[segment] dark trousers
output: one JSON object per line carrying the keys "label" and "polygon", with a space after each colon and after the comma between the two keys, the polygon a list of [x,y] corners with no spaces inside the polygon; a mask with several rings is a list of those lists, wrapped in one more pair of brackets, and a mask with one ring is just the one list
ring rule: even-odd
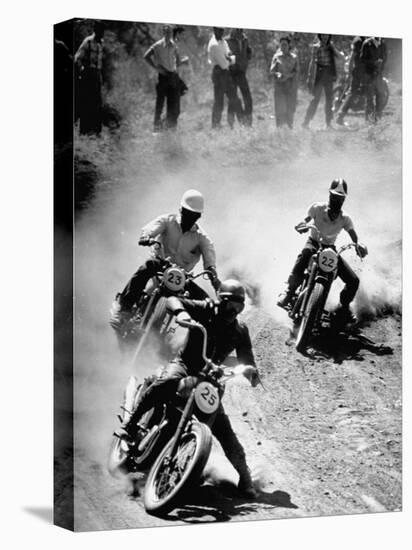
{"label": "dark trousers", "polygon": [[293,126],[293,121],[296,108],[296,104],[295,83],[293,78],[283,81],[275,82],[274,96],[276,123],[277,127],[287,124],[291,129]]}
{"label": "dark trousers", "polygon": [[243,102],[243,108],[241,104],[240,105],[241,119],[243,124],[250,126],[252,123],[252,115],[253,105],[252,98],[250,90],[245,71],[235,71],[229,70],[237,93],[238,87],[241,93]]}
{"label": "dark trousers", "polygon": [[[155,276],[157,272],[164,270],[164,265],[161,259],[149,259],[141,266],[137,270],[133,275],[120,295],[120,304],[122,309],[127,311],[131,309],[133,305],[137,302],[147,283],[151,277]],[[187,288],[192,299],[201,300],[208,297],[207,293],[192,281],[188,281]]]}
{"label": "dark trousers", "polygon": [[[169,364],[158,379],[149,387],[140,403],[130,419],[130,427],[128,430],[131,436],[135,437],[136,424],[144,413],[150,409],[157,403],[165,403],[169,398],[175,394],[180,380],[188,375],[187,369],[184,363],[180,360],[176,359]],[[211,427],[212,432],[221,445],[225,455],[240,475],[246,473],[247,469],[246,458],[244,449],[233,430],[229,419],[225,412],[222,404],[220,404],[214,421]]]}
{"label": "dark trousers", "polygon": [[376,120],[380,119],[382,115],[383,105],[383,97],[384,93],[382,88],[383,86],[383,81],[380,75],[373,73],[365,73],[365,86],[366,100],[365,119],[367,120],[371,119]]}
{"label": "dark trousers", "polygon": [[165,101],[166,101],[166,128],[175,128],[177,124],[177,120],[180,112],[180,97],[179,78],[177,73],[170,72],[165,75],[159,74],[158,82],[156,86],[156,99],[154,121],[154,128],[157,130],[162,128],[161,116]]}
{"label": "dark trousers", "polygon": [[313,97],[307,109],[304,122],[305,125],[309,124],[316,112],[321,96],[323,89],[325,93],[325,114],[326,124],[330,126],[333,116],[332,108],[333,102],[333,91],[334,75],[331,67],[325,67],[317,66],[316,74],[313,91]]}
{"label": "dark trousers", "polygon": [[[300,254],[298,256],[288,280],[288,288],[289,292],[295,292],[303,280],[305,270],[308,266],[311,256],[318,250],[318,246],[316,242],[309,238]],[[338,266],[338,275],[345,284],[343,289],[340,294],[340,301],[341,305],[347,307],[351,303],[355,296],[359,286],[359,279],[347,262],[339,255]]]}
{"label": "dark trousers", "polygon": [[227,118],[229,126],[233,129],[235,114],[240,122],[241,118],[241,106],[233,80],[228,69],[224,70],[217,65],[215,65],[212,72],[212,80],[214,88],[214,101],[212,111],[212,128],[216,128],[220,127],[221,123],[222,114],[224,106],[224,97],[227,96],[228,100],[228,111]]}
{"label": "dark trousers", "polygon": [[364,78],[364,73],[362,69],[355,68],[352,72],[350,84],[349,88],[346,94],[338,113],[338,117],[344,117],[351,106],[355,98],[360,95],[362,91],[362,87]]}
{"label": "dark trousers", "polygon": [[80,134],[87,134],[100,133],[102,126],[102,79],[100,70],[96,69],[86,69],[81,73],[78,88],[78,102],[77,111],[80,121]]}

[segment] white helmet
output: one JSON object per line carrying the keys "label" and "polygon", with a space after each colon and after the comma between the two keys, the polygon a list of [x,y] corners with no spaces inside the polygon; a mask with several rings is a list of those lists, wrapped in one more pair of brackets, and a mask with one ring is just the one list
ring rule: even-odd
{"label": "white helmet", "polygon": [[192,189],[185,191],[182,197],[180,205],[184,208],[193,212],[199,213],[203,213],[204,207],[204,200],[203,196],[199,191]]}

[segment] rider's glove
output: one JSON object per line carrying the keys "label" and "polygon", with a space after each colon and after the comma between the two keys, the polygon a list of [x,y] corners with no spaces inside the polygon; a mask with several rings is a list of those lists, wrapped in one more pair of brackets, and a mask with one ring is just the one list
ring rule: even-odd
{"label": "rider's glove", "polygon": [[295,226],[295,230],[299,233],[304,233],[308,231],[309,230],[305,222],[301,222]]}
{"label": "rider's glove", "polygon": [[224,373],[224,369],[221,367],[216,365],[215,364],[211,370],[211,372],[216,378],[220,378],[222,377]]}
{"label": "rider's glove", "polygon": [[145,236],[141,236],[138,243],[141,246],[151,246],[152,242],[152,239],[149,237]]}
{"label": "rider's glove", "polygon": [[366,246],[360,243],[359,242],[356,246],[356,251],[358,255],[361,259],[365,257],[368,253],[368,250]]}
{"label": "rider's glove", "polygon": [[216,268],[213,266],[208,267],[211,277],[211,283],[213,287],[216,292],[218,291],[221,285],[221,282],[218,277],[217,274]]}
{"label": "rider's glove", "polygon": [[247,366],[243,373],[243,375],[247,378],[250,383],[252,387],[256,387],[259,383],[260,379],[257,368],[252,366]]}

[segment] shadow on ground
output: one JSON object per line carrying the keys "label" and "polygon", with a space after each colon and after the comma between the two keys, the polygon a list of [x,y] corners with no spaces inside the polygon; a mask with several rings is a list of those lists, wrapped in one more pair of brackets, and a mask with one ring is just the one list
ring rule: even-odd
{"label": "shadow on ground", "polygon": [[252,513],[258,509],[281,508],[292,508],[297,510],[298,506],[291,502],[290,495],[282,491],[274,491],[270,493],[262,491],[258,491],[257,497],[252,499],[240,498],[236,488],[230,483],[223,483],[218,486],[205,485],[186,495],[185,500],[185,504],[181,507],[176,509],[164,518],[170,521],[182,521],[189,523],[226,522],[232,519],[239,519]]}
{"label": "shadow on ground", "polygon": [[359,328],[351,331],[337,331],[331,328],[322,330],[318,335],[316,335],[312,340],[306,354],[315,357],[322,357],[331,359],[336,363],[340,364],[345,360],[352,360],[363,361],[364,359],[362,352],[367,351],[377,355],[383,355],[392,354],[393,351],[391,347],[374,341],[364,335]]}

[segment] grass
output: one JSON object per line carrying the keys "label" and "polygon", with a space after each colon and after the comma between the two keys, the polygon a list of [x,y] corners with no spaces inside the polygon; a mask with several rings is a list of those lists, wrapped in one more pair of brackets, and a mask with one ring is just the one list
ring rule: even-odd
{"label": "grass", "polygon": [[311,95],[300,89],[294,130],[277,129],[273,115],[274,108],[272,94],[259,94],[260,100],[254,104],[254,125],[250,128],[237,125],[231,131],[226,125],[225,115],[222,120],[224,126],[220,131],[211,130],[212,88],[205,90],[203,97],[195,102],[190,93],[182,99],[182,113],[176,131],[153,135],[152,130],[154,103],[154,95],[144,94],[141,89],[136,91],[115,88],[107,99],[123,116],[120,128],[113,130],[104,128],[100,137],[75,136],[75,153],[78,160],[90,162],[94,165],[99,179],[112,178],[123,169],[122,164],[132,155],[138,156],[140,169],[152,172],[156,167],[168,170],[177,170],[190,164],[202,166],[209,165],[226,167],[261,166],[277,163],[289,163],[294,160],[328,156],[338,152],[347,155],[349,160],[353,157],[371,152],[375,152],[401,163],[401,90],[394,82],[390,83],[391,95],[382,120],[374,125],[366,124],[362,115],[353,114],[346,117],[349,128],[336,127],[327,131],[324,121],[324,104],[322,99],[310,129],[302,129],[301,124]]}

